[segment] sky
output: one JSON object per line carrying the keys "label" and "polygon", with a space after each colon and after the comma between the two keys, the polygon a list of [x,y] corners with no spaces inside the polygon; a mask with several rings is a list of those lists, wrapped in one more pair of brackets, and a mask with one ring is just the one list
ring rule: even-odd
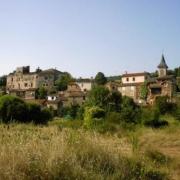
{"label": "sky", "polygon": [[38,66],[43,69],[56,68],[61,71],[68,71],[75,77],[88,77],[95,76],[97,72],[101,71],[106,75],[119,75],[125,72],[141,72],[146,71],[151,72],[155,71],[163,52],[168,66],[172,69],[180,65],[180,0],[0,0],[0,75],[7,74],[13,71],[19,66],[23,66],[30,65],[33,72]]}

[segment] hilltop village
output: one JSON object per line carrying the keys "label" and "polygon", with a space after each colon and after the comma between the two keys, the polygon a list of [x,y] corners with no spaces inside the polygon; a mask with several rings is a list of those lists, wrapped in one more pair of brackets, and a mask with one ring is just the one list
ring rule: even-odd
{"label": "hilltop village", "polygon": [[[19,67],[13,72],[8,75],[6,79],[6,93],[10,95],[17,96],[24,99],[26,101],[35,102],[43,106],[50,107],[55,110],[57,110],[61,107],[64,107],[74,105],[82,105],[85,101],[88,93],[92,88],[96,81],[92,78],[88,79],[74,79],[68,83],[67,87],[62,90],[57,90],[55,83],[64,73],[55,69],[41,70],[39,67],[35,72],[31,72],[29,66],[25,67]],[[129,73],[122,74],[121,79],[113,81],[109,81],[104,85],[111,91],[119,91],[123,96],[127,96],[132,98],[137,104],[150,105],[154,103],[157,96],[168,96],[169,101],[174,101],[176,94],[176,85],[177,79],[172,75],[168,75],[168,67],[163,54],[160,62],[157,66],[157,75],[155,76],[147,72],[143,72]],[[38,97],[38,90],[44,91],[44,97]]]}

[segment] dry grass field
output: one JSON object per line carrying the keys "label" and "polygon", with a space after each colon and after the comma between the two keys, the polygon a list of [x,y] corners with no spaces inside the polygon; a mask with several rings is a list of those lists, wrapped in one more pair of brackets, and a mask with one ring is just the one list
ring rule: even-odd
{"label": "dry grass field", "polygon": [[150,179],[154,180],[165,179],[172,179],[176,180],[180,179],[180,125],[172,120],[170,126],[162,129],[155,129],[140,127],[134,131],[120,131],[117,133],[107,133],[101,134],[95,131],[88,131],[81,128],[75,129],[59,126],[59,123],[51,123],[47,126],[35,126],[31,124],[12,124],[8,125],[0,124],[0,179],[57,179],[121,179],[127,180],[134,179]]}

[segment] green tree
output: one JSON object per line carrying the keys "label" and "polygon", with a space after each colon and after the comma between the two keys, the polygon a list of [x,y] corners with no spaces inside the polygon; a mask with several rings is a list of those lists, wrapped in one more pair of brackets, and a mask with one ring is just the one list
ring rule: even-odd
{"label": "green tree", "polygon": [[3,75],[5,76],[1,76],[0,79],[0,87],[2,87],[6,86],[6,80],[7,76]]}
{"label": "green tree", "polygon": [[99,122],[101,122],[105,117],[105,113],[104,109],[101,108],[97,106],[93,106],[91,107],[87,107],[85,108],[84,119],[84,126],[89,129],[91,128]]}
{"label": "green tree", "polygon": [[139,123],[140,119],[140,110],[139,106],[136,105],[132,98],[125,96],[123,96],[122,101],[121,108],[120,117],[121,121],[128,123]]}
{"label": "green tree", "polygon": [[45,99],[47,96],[47,89],[43,88],[45,87],[41,87],[37,90],[36,95],[38,98],[39,99]]}
{"label": "green tree", "polygon": [[107,83],[107,79],[103,73],[102,72],[98,72],[96,76],[95,77],[95,83],[98,85],[103,85]]}
{"label": "green tree", "polygon": [[110,93],[108,105],[109,105],[109,111],[121,112],[120,111],[121,109],[122,97],[121,93],[117,91],[113,91]]}
{"label": "green tree", "polygon": [[148,88],[146,80],[141,86],[140,89],[140,95],[141,99],[146,100],[147,98],[148,92]]}
{"label": "green tree", "polygon": [[56,81],[55,84],[57,88],[58,91],[65,91],[66,90],[69,83],[73,81],[73,79],[71,75],[72,74],[70,74],[67,72],[63,73]]}
{"label": "green tree", "polygon": [[164,114],[168,112],[169,111],[169,107],[168,98],[167,96],[161,96],[157,97],[155,102],[155,106],[160,113],[160,114]]}
{"label": "green tree", "polygon": [[19,98],[12,96],[7,95],[0,97],[0,116],[2,120],[2,121],[6,123],[14,120],[24,122],[28,121],[27,120],[27,113],[28,111],[27,106],[25,102]]}
{"label": "green tree", "polygon": [[107,109],[109,101],[110,91],[106,88],[103,86],[94,86],[91,90],[88,95],[87,102],[86,102],[88,106],[98,106],[102,108]]}

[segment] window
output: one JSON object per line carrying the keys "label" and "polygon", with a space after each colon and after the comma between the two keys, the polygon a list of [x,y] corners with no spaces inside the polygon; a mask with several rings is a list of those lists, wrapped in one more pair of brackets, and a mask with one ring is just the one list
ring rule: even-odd
{"label": "window", "polygon": [[127,83],[129,80],[129,78],[126,78]]}
{"label": "window", "polygon": [[26,83],[24,83],[24,87],[27,87],[29,85]]}
{"label": "window", "polygon": [[33,87],[33,83],[31,83],[31,87]]}
{"label": "window", "polygon": [[133,81],[135,81],[135,77],[133,77]]}

